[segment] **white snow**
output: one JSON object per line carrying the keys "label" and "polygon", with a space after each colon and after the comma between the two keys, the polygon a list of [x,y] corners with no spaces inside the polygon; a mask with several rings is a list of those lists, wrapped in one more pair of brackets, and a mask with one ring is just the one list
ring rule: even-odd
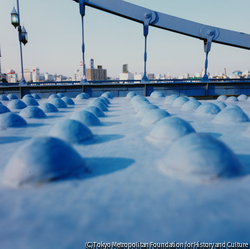
{"label": "white snow", "polygon": [[[89,127],[94,137],[84,143],[67,145],[81,156],[70,156],[67,150],[51,157],[56,165],[61,165],[64,160],[67,164],[65,176],[42,160],[46,159],[39,144],[41,137],[48,136],[51,129],[58,123],[69,118],[75,113],[85,109],[92,99],[74,99],[76,105],[61,109],[54,113],[47,113],[47,118],[39,119],[26,119],[28,125],[16,128],[0,126],[0,178],[17,186],[22,182],[30,186],[11,188],[1,183],[0,190],[1,201],[0,206],[0,247],[6,249],[20,248],[31,249],[70,249],[85,248],[85,242],[126,242],[134,243],[139,241],[144,243],[157,242],[222,242],[249,242],[250,218],[249,214],[250,200],[250,135],[250,122],[229,122],[219,123],[211,122],[217,115],[196,115],[194,111],[187,111],[165,103],[167,98],[150,99],[150,103],[171,114],[169,118],[176,117],[183,119],[193,127],[197,134],[202,133],[214,138],[209,151],[215,152],[218,141],[226,145],[233,153],[226,154],[235,162],[234,166],[242,167],[244,176],[227,178],[225,172],[235,172],[228,166],[228,158],[223,158],[216,168],[211,167],[206,178],[205,167],[199,165],[195,157],[189,155],[188,146],[180,145],[186,151],[174,150],[172,146],[180,140],[170,143],[163,139],[148,140],[150,133],[159,122],[151,125],[141,125],[142,117],[138,117],[129,98],[112,98],[105,117],[98,117],[103,125]],[[167,154],[173,162],[184,161],[187,167],[180,167],[180,171],[173,169],[169,175],[162,171],[162,162],[166,161]],[[233,103],[240,107],[249,118],[250,108],[249,101],[240,101]],[[83,160],[84,169],[89,170],[78,174],[78,163]],[[198,158],[203,159],[204,166],[211,157],[210,152]],[[191,161],[194,168],[199,170],[198,174],[188,170]],[[200,100],[201,103],[215,103],[217,100]],[[185,162],[182,156],[184,152],[190,162]],[[50,101],[47,99],[40,99],[39,104]],[[54,150],[43,150],[46,155]],[[0,100],[5,106],[10,102]],[[23,169],[18,158],[22,158]],[[170,149],[176,153],[171,156]],[[32,178],[26,173],[30,170]],[[12,177],[18,180],[11,181]],[[15,110],[16,114],[21,110]],[[168,164],[164,164],[165,170]]]}

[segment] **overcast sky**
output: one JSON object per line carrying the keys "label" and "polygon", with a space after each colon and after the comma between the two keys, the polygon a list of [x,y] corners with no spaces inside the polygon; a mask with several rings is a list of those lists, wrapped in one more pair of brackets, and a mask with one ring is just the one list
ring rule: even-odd
{"label": "overcast sky", "polygon": [[[79,68],[79,62],[81,58],[81,20],[78,8],[78,4],[71,0],[44,0],[40,1],[34,0],[19,0],[21,19],[21,24],[25,26],[28,33],[28,42],[23,50],[24,68],[30,70],[34,67],[40,68],[40,72],[45,72],[61,74],[71,76],[75,69]],[[90,57],[95,60],[95,66],[102,65],[108,72],[108,76],[117,77],[122,70],[122,64],[128,64],[129,72],[136,73],[143,72],[144,37],[142,24],[137,23],[91,8],[87,6],[85,20],[85,43],[86,49],[85,58],[87,68]],[[250,34],[250,0],[128,0],[127,1],[153,10],[205,24]],[[203,41],[167,31],[150,27],[148,41],[148,62],[147,73],[164,74],[175,76],[182,75],[188,72],[194,74],[204,68],[205,54],[203,48]],[[13,69],[20,73],[20,62],[18,34],[10,22],[10,13],[16,4],[16,0],[0,0],[0,43],[2,55],[1,61],[3,73],[8,69]],[[250,51],[217,44],[213,44],[209,57],[209,65],[208,72],[213,73],[222,73],[226,67],[228,73],[238,69],[243,71],[250,70]]]}

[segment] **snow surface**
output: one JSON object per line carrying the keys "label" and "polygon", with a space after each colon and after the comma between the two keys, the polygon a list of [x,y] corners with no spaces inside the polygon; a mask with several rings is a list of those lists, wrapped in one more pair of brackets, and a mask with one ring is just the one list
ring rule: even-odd
{"label": "snow surface", "polygon": [[[151,103],[168,112],[173,117],[179,117],[190,124],[198,134],[203,134],[223,143],[232,151],[235,160],[239,162],[244,172],[244,176],[231,178],[215,177],[220,171],[213,171],[213,177],[208,180],[192,181],[195,177],[192,172],[188,173],[185,180],[178,176],[183,173],[176,170],[169,174],[162,170],[162,164],[165,170],[168,166],[164,162],[169,151],[176,151],[172,158],[178,162],[186,160],[181,156],[190,154],[174,149],[179,140],[171,143],[162,139],[147,140],[155,124],[141,125],[142,117],[138,117],[128,98],[112,98],[105,117],[98,117],[103,125],[89,127],[94,136],[86,143],[69,145],[80,157],[88,171],[65,177],[52,168],[44,167],[42,150],[34,144],[34,139],[41,142],[41,137],[45,137],[56,124],[71,117],[74,113],[84,110],[92,99],[74,99],[75,105],[62,109],[55,113],[47,113],[47,117],[42,119],[26,119],[27,125],[19,128],[0,127],[0,175],[1,179],[0,194],[1,198],[0,209],[0,248],[9,249],[17,248],[26,249],[55,248],[66,249],[85,248],[85,242],[91,241],[100,242],[168,242],[225,242],[250,242],[250,197],[250,122],[230,122],[218,123],[212,122],[216,115],[200,115],[166,103],[167,98],[149,99]],[[37,185],[12,188],[3,184],[3,179],[9,180],[19,172],[26,176],[29,170],[33,173],[34,166],[41,160],[37,177],[48,176],[43,172],[53,172],[52,177],[46,177]],[[250,118],[250,101],[238,101],[233,103],[241,108]],[[55,157],[59,164],[63,162],[68,153],[64,151]],[[78,170],[77,160],[72,160],[70,173],[66,171],[65,175],[71,174],[73,169]],[[212,154],[208,152],[202,156],[203,162],[210,159]],[[25,167],[20,169],[19,157],[24,158]],[[202,104],[216,102],[216,100],[199,100]],[[40,99],[39,104],[50,101],[47,99]],[[5,106],[10,102],[1,100]],[[193,157],[194,166],[198,161]],[[18,114],[21,110],[14,110]]]}

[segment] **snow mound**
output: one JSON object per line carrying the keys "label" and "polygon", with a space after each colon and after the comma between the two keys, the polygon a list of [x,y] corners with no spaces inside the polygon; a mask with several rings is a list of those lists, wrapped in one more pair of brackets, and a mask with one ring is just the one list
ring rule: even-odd
{"label": "snow mound", "polygon": [[31,95],[35,98],[33,99],[41,99],[40,95],[36,93]]}
{"label": "snow mound", "polygon": [[223,109],[227,107],[227,106],[224,102],[220,101],[215,102],[215,104],[221,109]]}
{"label": "snow mound", "polygon": [[80,100],[81,99],[89,99],[88,95],[85,93],[81,93],[77,95],[76,98],[76,99]]}
{"label": "snow mound", "polygon": [[145,104],[150,104],[150,102],[145,98],[139,95],[138,95],[134,97],[133,97],[130,102],[131,106],[134,108],[138,107],[139,105],[143,104],[147,103]]}
{"label": "snow mound", "polygon": [[56,94],[51,94],[48,99],[50,100],[55,99],[59,99],[60,97]]}
{"label": "snow mound", "polygon": [[155,91],[151,93],[150,97],[155,98],[160,98],[165,97],[165,94],[163,92],[159,91]]}
{"label": "snow mound", "polygon": [[104,93],[100,96],[108,98],[109,99],[113,99],[114,97],[112,93],[110,92],[106,92]]}
{"label": "snow mound", "polygon": [[224,101],[229,102],[237,102],[238,100],[235,96],[231,96],[229,97]]}
{"label": "snow mound", "polygon": [[43,110],[35,106],[29,106],[25,108],[20,112],[20,115],[24,118],[42,118],[46,117],[46,115]]}
{"label": "snow mound", "polygon": [[111,104],[109,100],[105,97],[98,97],[101,99],[105,101],[107,105]]}
{"label": "snow mound", "polygon": [[72,99],[68,97],[62,97],[61,99],[68,105],[75,105],[74,101]]}
{"label": "snow mound", "polygon": [[219,101],[225,101],[227,98],[228,97],[224,95],[220,95],[217,99]]}
{"label": "snow mound", "polygon": [[242,110],[240,106],[232,104],[229,105],[225,108],[234,108]]}
{"label": "snow mound", "polygon": [[165,104],[173,104],[174,101],[178,98],[179,98],[179,95],[173,94],[168,97],[167,98],[165,102]]}
{"label": "snow mound", "polygon": [[195,114],[198,115],[207,115],[209,114],[214,115],[220,112],[220,108],[216,105],[212,103],[205,103],[201,105],[195,110]]}
{"label": "snow mound", "polygon": [[185,96],[176,98],[172,104],[172,106],[178,107],[182,107],[186,102],[191,101],[187,98],[189,97],[183,97]]}
{"label": "snow mound", "polygon": [[107,107],[102,103],[100,101],[99,103],[95,102],[90,102],[88,106],[93,106],[98,107],[101,111],[105,112],[103,111],[108,111]]}
{"label": "snow mound", "polygon": [[248,97],[247,101],[250,101],[250,97]]}
{"label": "snow mound", "polygon": [[89,106],[84,109],[85,110],[92,113],[98,117],[104,117],[105,115],[103,111],[97,107],[95,106]]}
{"label": "snow mound", "polygon": [[3,95],[0,95],[0,100],[7,101],[9,100],[7,96]]}
{"label": "snow mound", "polygon": [[6,106],[10,109],[23,109],[27,107],[27,106],[23,101],[18,99],[13,99],[15,100],[10,101],[8,105]]}
{"label": "snow mound", "polygon": [[23,97],[23,102],[28,106],[39,106],[39,103],[32,97],[25,97],[24,99]]}
{"label": "snow mound", "polygon": [[69,118],[72,119],[82,122],[84,125],[89,126],[96,126],[101,125],[101,124],[100,120],[92,113],[84,110],[82,111],[76,112]]}
{"label": "snow mound", "polygon": [[19,127],[27,125],[27,122],[22,117],[15,113],[9,112],[7,112],[0,115],[0,127]]}
{"label": "snow mound", "polygon": [[25,94],[22,99],[23,100],[26,98],[35,98],[30,94]]}
{"label": "snow mound", "polygon": [[66,119],[64,120],[59,122],[54,126],[52,128],[49,133],[49,136],[56,137],[70,143],[74,143],[76,144],[80,143],[85,140],[92,139],[93,135],[90,129],[81,122],[71,119]]}
{"label": "snow mound", "polygon": [[0,114],[8,112],[12,112],[9,110],[9,108],[4,105],[0,104]]}
{"label": "snow mound", "polygon": [[192,97],[188,97],[189,100],[196,100],[196,98],[195,98],[191,96]]}
{"label": "snow mound", "polygon": [[171,142],[172,142],[190,133],[195,132],[193,128],[189,123],[182,119],[177,117],[166,117],[157,122],[153,128],[150,134],[150,136],[151,136],[157,139],[164,140]]}
{"label": "snow mound", "polygon": [[137,116],[142,117],[143,117],[149,112],[154,109],[160,109],[156,106],[151,104],[148,104],[140,108],[138,112],[137,111]]}
{"label": "snow mound", "polygon": [[39,108],[43,110],[45,113],[49,113],[58,112],[58,110],[56,106],[50,103],[43,103],[39,105]]}
{"label": "snow mound", "polygon": [[105,102],[106,101],[100,98],[95,98],[97,99],[93,99],[90,103],[101,103],[105,106],[108,107],[108,104]]}
{"label": "snow mound", "polygon": [[137,101],[136,104],[135,102],[133,107],[135,112],[137,112],[142,108],[148,105],[153,105],[149,102],[145,101]]}
{"label": "snow mound", "polygon": [[4,185],[15,188],[20,187],[35,186],[39,186],[40,184],[78,174],[83,173],[86,168],[82,157],[67,143],[57,138],[51,137],[37,137],[30,140],[19,148],[14,154],[7,164],[5,170],[3,177],[3,181]]}
{"label": "snow mound", "polygon": [[239,101],[243,101],[247,100],[248,96],[244,94],[242,94],[237,97],[237,98]]}
{"label": "snow mound", "polygon": [[67,105],[66,104],[62,99],[58,98],[51,98],[49,102],[58,108],[67,108]]}
{"label": "snow mound", "polygon": [[149,125],[153,124],[166,117],[170,116],[170,114],[164,110],[160,109],[153,109],[147,113],[143,118],[141,122],[142,124]]}
{"label": "snow mound", "polygon": [[224,109],[221,112],[216,115],[213,121],[214,122],[224,123],[227,122],[232,122],[236,123],[241,122],[248,122],[249,120],[248,116],[240,109],[238,108],[228,107]]}
{"label": "snow mound", "polygon": [[195,99],[192,99],[183,104],[181,109],[184,110],[191,111],[195,111],[201,104],[200,102]]}
{"label": "snow mound", "polygon": [[129,92],[126,96],[127,99],[131,99],[137,95],[135,92],[131,91],[132,92]]}
{"label": "snow mound", "polygon": [[250,126],[249,126],[246,131],[241,134],[244,136],[250,138]]}
{"label": "snow mound", "polygon": [[169,149],[165,158],[161,161],[160,168],[163,172],[169,175],[173,175],[175,177],[187,179],[192,181],[195,179],[198,181],[211,180],[219,177],[222,178],[228,178],[235,177],[243,175],[243,170],[241,165],[234,153],[222,142],[208,135],[204,134],[192,133],[176,141]]}
{"label": "snow mound", "polygon": [[19,99],[18,98],[15,94],[14,94],[8,94],[7,96],[9,100]]}
{"label": "snow mound", "polygon": [[57,93],[57,95],[61,98],[65,97],[66,96],[62,93]]}

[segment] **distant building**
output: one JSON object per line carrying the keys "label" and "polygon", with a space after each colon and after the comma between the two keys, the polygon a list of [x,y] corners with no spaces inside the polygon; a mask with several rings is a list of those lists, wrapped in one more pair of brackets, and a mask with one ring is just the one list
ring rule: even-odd
{"label": "distant building", "polygon": [[238,70],[234,70],[236,71],[232,72],[233,77],[234,76],[238,76],[242,75],[242,71]]}
{"label": "distant building", "polygon": [[152,73],[148,73],[147,76],[149,80],[151,80],[155,79],[155,75]]}
{"label": "distant building", "polygon": [[14,70],[10,69],[7,69],[7,81],[10,83],[17,83],[17,75]]}
{"label": "distant building", "polygon": [[141,73],[137,74],[136,72],[134,75],[134,80],[141,80],[143,76],[143,74]]}
{"label": "distant building", "polygon": [[48,72],[46,72],[44,76],[45,77],[45,81],[49,81],[49,82],[53,81],[52,82],[56,79],[55,78],[52,74],[48,74]]}
{"label": "distant building", "polygon": [[119,76],[119,80],[134,80],[134,75],[132,73],[128,72],[126,73],[120,73]]}
{"label": "distant building", "polygon": [[94,69],[94,59],[90,59],[89,64],[90,69]]}
{"label": "distant building", "polygon": [[[31,82],[32,80],[32,73],[28,70],[30,69],[24,69],[23,72],[24,77],[26,82]],[[19,83],[22,77],[22,73],[18,73],[18,79]]]}
{"label": "distant building", "polygon": [[38,82],[40,79],[40,72],[39,68],[33,68],[32,71],[32,81],[34,82]]}
{"label": "distant building", "polygon": [[102,66],[100,65],[99,64],[97,69],[90,69],[92,68],[86,69],[86,78],[88,81],[97,80],[107,80],[107,71],[106,69],[102,69]]}

